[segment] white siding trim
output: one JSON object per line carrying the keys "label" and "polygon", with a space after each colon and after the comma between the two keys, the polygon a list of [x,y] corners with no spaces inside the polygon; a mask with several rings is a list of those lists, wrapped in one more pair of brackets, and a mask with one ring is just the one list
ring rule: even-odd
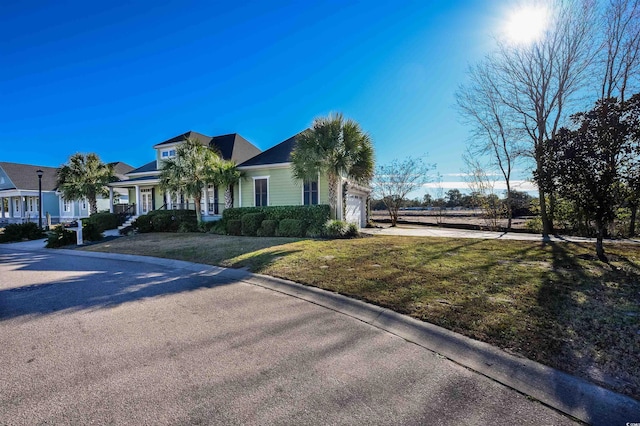
{"label": "white siding trim", "polygon": [[253,204],[255,208],[255,192],[256,188],[255,183],[256,180],[261,180],[266,179],[267,181],[267,206],[271,206],[270,199],[270,192],[271,194],[270,185],[270,176],[256,176],[252,177],[253,181]]}

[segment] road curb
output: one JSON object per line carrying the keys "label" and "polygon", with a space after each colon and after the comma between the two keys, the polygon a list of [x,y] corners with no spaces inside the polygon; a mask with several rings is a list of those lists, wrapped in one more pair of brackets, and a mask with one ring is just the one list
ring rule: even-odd
{"label": "road curb", "polygon": [[[144,256],[59,249],[54,252],[68,255],[138,262],[220,276],[286,294],[346,315],[393,334],[445,357],[457,363],[540,401],[545,404],[584,422],[595,425],[623,425],[634,422],[640,422],[640,401],[625,396],[528,359],[512,355],[496,347],[467,337],[435,325],[417,320],[390,310],[332,292],[274,277],[250,273],[244,270],[225,268],[183,261]],[[47,249],[23,251],[52,252]]]}

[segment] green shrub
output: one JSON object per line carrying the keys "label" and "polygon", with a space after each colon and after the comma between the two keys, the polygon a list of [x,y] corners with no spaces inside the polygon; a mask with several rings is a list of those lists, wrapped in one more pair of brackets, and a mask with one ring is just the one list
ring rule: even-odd
{"label": "green shrub", "polygon": [[284,219],[279,222],[278,229],[278,236],[287,237],[302,237],[304,233],[304,223],[302,220],[294,219]]}
{"label": "green shrub", "polygon": [[85,224],[83,220],[83,227],[82,225],[83,233],[82,231],[83,240],[92,241],[97,241],[102,240],[103,236],[98,227],[95,223],[91,222],[86,223]]}
{"label": "green shrub", "polygon": [[346,222],[338,220],[330,220],[325,223],[324,228],[323,236],[330,238],[342,238],[346,232],[347,225]]}
{"label": "green shrub", "polygon": [[142,215],[137,218],[132,224],[132,225],[138,232],[142,233],[146,233],[153,232],[153,226],[151,218],[149,215]]}
{"label": "green shrub", "polygon": [[18,224],[10,224],[5,227],[4,232],[0,236],[0,242],[20,241],[24,239],[35,240],[43,237],[44,235],[42,231],[36,223],[30,222]]}
{"label": "green shrub", "polygon": [[256,236],[257,232],[261,225],[265,217],[265,213],[248,213],[241,216],[242,228],[242,235],[249,236]]}
{"label": "green shrub", "polygon": [[228,235],[232,235],[237,236],[241,235],[242,231],[242,222],[243,221],[234,219],[228,221],[226,226]]}
{"label": "green shrub", "polygon": [[134,223],[134,227],[139,233],[152,232],[177,232],[180,230],[183,232],[197,232],[198,226],[195,211],[191,210],[154,210],[145,215],[138,217]]}
{"label": "green shrub", "polygon": [[278,222],[274,220],[268,220],[268,219],[262,221],[261,226],[257,231],[257,235],[263,237],[271,237],[275,236],[278,225]]}
{"label": "green shrub", "polygon": [[347,238],[354,238],[358,236],[359,234],[359,227],[354,223],[348,223],[347,230],[345,234],[346,239]]}
{"label": "green shrub", "polygon": [[89,218],[83,220],[83,224],[86,223],[90,223],[94,224],[97,228],[99,232],[103,232],[107,230],[114,229],[121,225],[119,216],[116,213],[102,212],[92,214]]}
{"label": "green shrub", "polygon": [[47,240],[46,248],[55,248],[73,244],[76,244],[77,240],[76,233],[75,231],[68,230],[61,226],[57,226],[50,231]]}
{"label": "green shrub", "polygon": [[203,221],[198,224],[198,229],[200,232],[207,233],[211,231],[214,228],[218,221]]}
{"label": "green shrub", "polygon": [[179,224],[177,232],[184,233],[198,232],[199,229],[197,225],[191,222],[187,221],[183,222]]}
{"label": "green shrub", "polygon": [[284,219],[295,219],[303,221],[303,229],[312,232],[321,233],[324,224],[330,217],[330,209],[328,205],[313,205],[311,206],[273,206],[253,207],[231,208],[224,210],[222,220],[225,225],[231,220],[241,220],[243,215],[253,213],[264,213],[264,220],[272,220],[279,222]]}
{"label": "green shrub", "polygon": [[324,229],[322,235],[327,238],[353,238],[359,235],[359,230],[356,224],[338,220],[330,220],[325,223]]}
{"label": "green shrub", "polygon": [[219,221],[209,222],[215,224],[210,228],[209,233],[213,234],[222,235],[226,235],[227,232],[223,223],[221,220],[217,220]]}

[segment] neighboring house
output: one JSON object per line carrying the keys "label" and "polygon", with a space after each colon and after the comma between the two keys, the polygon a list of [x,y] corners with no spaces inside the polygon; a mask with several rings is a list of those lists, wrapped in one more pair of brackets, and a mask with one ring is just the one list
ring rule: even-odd
{"label": "neighboring house", "polygon": [[[291,153],[295,146],[296,135],[284,141],[240,164],[237,168],[244,173],[233,196],[236,201],[233,206],[241,207],[289,205],[300,205],[329,204],[327,175],[319,175],[317,180],[305,183],[293,178],[291,166]],[[354,223],[361,227],[366,226],[367,220],[367,202],[370,192],[369,188],[350,183],[344,178],[337,184],[347,190],[343,202],[343,188],[337,187],[339,219]]]}
{"label": "neighboring house", "polygon": [[9,223],[38,222],[39,216],[39,185],[38,170],[42,170],[42,203],[43,223],[45,223],[46,213],[50,214],[52,222],[56,223],[60,220],[59,215],[59,201],[55,191],[56,187],[56,168],[32,165],[4,162],[0,162],[0,223]]}
{"label": "neighboring house", "polygon": [[[90,216],[89,203],[86,198],[78,200],[66,200],[59,191],[55,191],[59,201],[60,222],[70,222]],[[109,163],[113,168],[115,177],[119,179],[125,178],[127,172],[133,170],[133,167],[123,162],[113,162]],[[111,203],[110,198],[105,198],[99,196],[96,198],[98,211],[109,211]],[[114,202],[119,202],[128,203],[128,191],[124,190],[115,190],[113,194]]]}
{"label": "neighboring house", "polygon": [[[198,139],[202,144],[216,149],[224,159],[235,161],[244,175],[233,189],[233,207],[324,204],[328,204],[328,184],[326,176],[319,176],[316,181],[307,183],[294,179],[291,172],[290,156],[295,144],[295,135],[263,152],[237,134],[211,137],[191,131],[154,146],[157,159],[126,174],[127,179],[111,184],[112,188],[129,188],[129,209],[133,209],[136,216],[158,209],[194,209],[193,201],[186,199],[179,194],[167,194],[159,189],[159,177],[162,160],[174,156],[176,146],[189,137]],[[363,226],[367,225],[366,208],[370,188],[350,183],[343,179],[339,184],[346,189],[344,206],[341,188],[337,188],[339,218]],[[203,194],[202,211],[204,220],[218,219],[224,209],[224,188],[211,187]],[[123,206],[112,205],[113,210],[122,210]]]}
{"label": "neighboring house", "polygon": [[[125,174],[125,178],[109,185],[111,190],[110,199],[115,190],[124,189],[128,191],[128,203],[116,204],[112,199],[111,206],[111,211],[117,211],[129,210],[135,217],[151,211],[164,208],[173,209],[194,209],[193,200],[186,199],[181,193],[166,193],[159,188],[159,178],[162,161],[175,156],[177,146],[188,138],[193,138],[199,141],[203,146],[207,146],[218,152],[223,159],[230,160],[240,163],[260,153],[259,149],[237,133],[213,137],[204,135],[193,131],[189,131],[153,146],[156,159]],[[204,220],[219,218],[224,208],[224,189],[211,185],[203,195],[202,204]]]}
{"label": "neighboring house", "polygon": [[[52,223],[69,222],[89,216],[89,207],[88,200],[65,200],[57,189],[57,168],[5,162],[0,162],[0,223],[9,223],[38,222],[39,209],[38,204],[39,200],[37,171],[42,170],[43,225],[45,221],[48,212]],[[123,178],[127,172],[134,169],[125,163],[118,162],[112,163],[116,177]],[[109,210],[109,199],[98,198],[98,211]],[[128,202],[128,192],[124,190],[115,193],[124,203]]]}

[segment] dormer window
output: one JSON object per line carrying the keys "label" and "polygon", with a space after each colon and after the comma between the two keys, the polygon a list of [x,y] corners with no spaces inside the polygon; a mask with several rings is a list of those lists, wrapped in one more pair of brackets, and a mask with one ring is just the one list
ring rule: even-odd
{"label": "dormer window", "polygon": [[165,159],[175,157],[176,153],[175,149],[165,150],[161,151],[161,158]]}

